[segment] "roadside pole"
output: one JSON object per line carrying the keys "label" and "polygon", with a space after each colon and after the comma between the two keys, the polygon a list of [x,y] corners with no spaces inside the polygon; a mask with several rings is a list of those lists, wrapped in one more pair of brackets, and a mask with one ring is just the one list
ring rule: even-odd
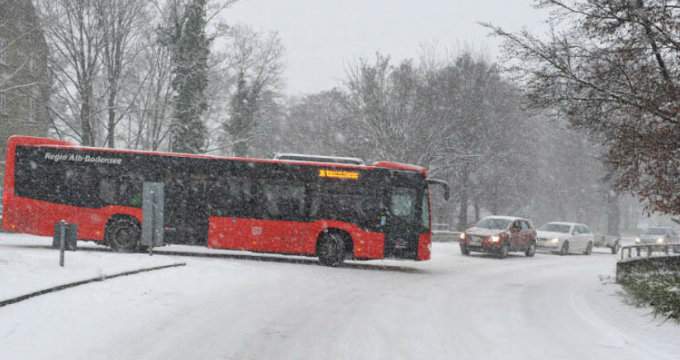
{"label": "roadside pole", "polygon": [[[155,215],[156,217],[155,211],[156,205],[155,207],[156,200],[155,196],[155,192],[152,190],[150,192],[152,204],[151,207],[151,228],[155,230]],[[149,250],[149,256],[153,256],[153,249],[155,242],[155,232],[157,231],[152,231],[151,234],[151,243],[148,248]]]}
{"label": "roadside pole", "polygon": [[66,224],[65,220],[61,220],[60,239],[60,266],[64,268],[65,254],[65,238]]}

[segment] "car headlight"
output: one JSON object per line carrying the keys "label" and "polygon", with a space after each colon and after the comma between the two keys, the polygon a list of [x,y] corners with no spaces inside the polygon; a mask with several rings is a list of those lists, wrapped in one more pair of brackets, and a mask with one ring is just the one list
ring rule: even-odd
{"label": "car headlight", "polygon": [[500,240],[500,236],[496,235],[492,236],[488,239],[492,242],[499,242]]}
{"label": "car headlight", "polygon": [[641,240],[638,236],[638,238],[636,238],[636,242],[639,243],[641,242]]}
{"label": "car headlight", "polygon": [[659,244],[662,244],[664,242],[664,238],[658,238],[656,242]]}
{"label": "car headlight", "polygon": [[552,238],[550,241],[553,243],[557,243],[559,240],[559,238]]}
{"label": "car headlight", "polygon": [[465,240],[466,238],[466,237],[465,233],[461,233],[460,238],[461,240]]}

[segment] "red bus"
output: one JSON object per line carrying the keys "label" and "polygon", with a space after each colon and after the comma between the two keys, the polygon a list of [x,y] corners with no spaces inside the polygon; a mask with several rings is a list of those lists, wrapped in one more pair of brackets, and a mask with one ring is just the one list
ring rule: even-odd
{"label": "red bus", "polygon": [[54,139],[14,136],[9,139],[5,171],[3,228],[10,231],[52,237],[55,222],[63,220],[79,226],[78,239],[99,242],[119,251],[128,252],[139,250],[142,218],[142,188],[145,181],[164,183],[165,192],[164,217],[164,243],[200,245],[212,248],[244,250],[258,252],[318,256],[322,264],[336,266],[346,258],[361,259],[390,259],[430,260],[431,232],[430,194],[428,184],[447,185],[437,180],[428,180],[424,168],[399,163],[377,162],[370,166],[313,161],[248,159],[83,147]]}

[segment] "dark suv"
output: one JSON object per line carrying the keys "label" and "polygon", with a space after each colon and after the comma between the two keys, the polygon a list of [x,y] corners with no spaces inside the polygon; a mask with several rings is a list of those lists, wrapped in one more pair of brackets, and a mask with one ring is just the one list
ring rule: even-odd
{"label": "dark suv", "polygon": [[515,217],[499,216],[490,216],[482,219],[473,227],[467,230],[461,234],[460,246],[462,254],[467,256],[472,251],[491,253],[497,254],[501,258],[507,257],[508,253],[512,251],[519,252],[525,252],[526,256],[531,257],[535,255],[536,247],[536,230],[529,220]]}

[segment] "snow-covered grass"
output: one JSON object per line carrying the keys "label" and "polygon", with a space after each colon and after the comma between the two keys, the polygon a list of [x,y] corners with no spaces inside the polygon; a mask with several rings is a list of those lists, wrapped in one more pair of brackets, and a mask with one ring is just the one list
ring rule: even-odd
{"label": "snow-covered grass", "polygon": [[650,306],[653,308],[652,315],[671,320],[680,323],[680,272],[674,271],[659,271],[651,273],[633,273],[626,276],[620,282],[625,292],[622,293],[629,304],[639,307],[645,307]]}

